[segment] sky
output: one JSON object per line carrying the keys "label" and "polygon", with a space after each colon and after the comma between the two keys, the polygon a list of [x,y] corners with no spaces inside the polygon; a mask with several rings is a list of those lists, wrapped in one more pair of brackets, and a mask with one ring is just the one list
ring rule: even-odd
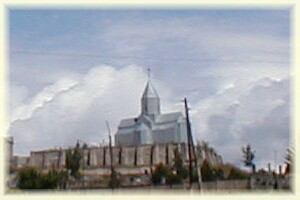
{"label": "sky", "polygon": [[142,9],[73,9],[24,9],[10,8],[8,17],[9,53],[9,97],[7,134],[14,137],[14,150],[16,155],[29,155],[30,151],[52,148],[74,146],[77,139],[91,145],[108,144],[108,135],[105,120],[109,121],[113,135],[121,119],[138,116],[140,112],[140,99],[147,81],[147,68],[151,68],[151,79],[161,99],[162,112],[184,111],[183,98],[187,97],[189,103],[193,135],[196,141],[207,141],[223,157],[223,161],[242,166],[242,147],[250,144],[255,153],[255,163],[260,167],[266,167],[268,163],[282,164],[291,139],[290,124],[290,47],[290,24],[291,20],[289,7],[274,9],[242,9],[238,10],[224,9]]}

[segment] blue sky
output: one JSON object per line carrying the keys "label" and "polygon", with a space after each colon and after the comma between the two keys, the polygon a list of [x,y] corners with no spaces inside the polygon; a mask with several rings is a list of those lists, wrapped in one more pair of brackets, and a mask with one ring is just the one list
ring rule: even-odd
{"label": "blue sky", "polygon": [[[9,39],[10,61],[9,71],[10,99],[8,132],[15,137],[17,153],[22,154],[38,149],[73,145],[78,137],[89,143],[106,139],[105,119],[109,119],[114,132],[120,119],[138,115],[140,106],[139,101],[147,79],[147,67],[150,67],[156,88],[162,100],[162,108],[164,112],[183,110],[180,100],[186,95],[190,103],[194,135],[199,140],[206,140],[220,152],[226,162],[240,163],[241,157],[240,152],[241,146],[250,143],[257,152],[257,161],[260,166],[266,166],[268,162],[273,162],[274,156],[272,152],[277,151],[278,161],[283,162],[283,157],[289,144],[289,100],[290,12],[288,8],[264,10],[260,9],[239,10],[205,9],[162,10],[158,9],[121,10],[117,9],[53,10],[48,9],[30,10],[11,8],[9,12]],[[270,144],[265,146],[266,138]]]}

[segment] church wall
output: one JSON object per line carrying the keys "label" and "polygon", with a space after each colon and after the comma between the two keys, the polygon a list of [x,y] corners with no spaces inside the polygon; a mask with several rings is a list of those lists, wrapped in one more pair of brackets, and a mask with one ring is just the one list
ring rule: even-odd
{"label": "church wall", "polygon": [[[150,171],[150,167],[146,166],[147,167],[128,167],[120,166],[122,167],[117,166],[113,168],[116,172],[121,174],[122,175],[130,175],[145,174],[146,170],[149,175]],[[95,178],[100,178],[97,176],[102,175],[108,175],[112,172],[111,171],[110,167],[101,167],[103,168],[98,168],[84,169],[83,174],[89,176],[95,176]]]}
{"label": "church wall", "polygon": [[175,145],[171,144],[167,144],[167,150],[166,154],[167,156],[168,164],[172,164],[174,159],[174,151],[176,147]]}
{"label": "church wall", "polygon": [[90,158],[90,165],[93,166],[97,166],[97,152],[95,148],[91,148],[90,151],[90,155],[91,153]]}
{"label": "church wall", "polygon": [[136,161],[134,165],[136,166],[140,166],[143,165],[143,157],[146,156],[142,154],[144,154],[144,148],[138,147],[136,147]]}
{"label": "church wall", "polygon": [[105,156],[105,161],[104,166],[110,166],[111,164],[110,150],[109,147],[104,147],[105,149],[105,153],[104,158]]}
{"label": "church wall", "polygon": [[65,164],[65,154],[63,150],[47,150],[49,151],[32,152],[29,159],[29,166],[31,166],[41,168],[49,168],[55,166],[53,167],[64,166]]}
{"label": "church wall", "polygon": [[172,128],[162,129],[153,131],[152,136],[153,134],[153,142],[156,143],[167,143],[174,142],[175,138],[174,137],[174,133],[176,133],[176,129],[173,127]]}
{"label": "church wall", "polygon": [[121,159],[122,157],[122,165],[127,166],[133,166],[134,164],[134,163],[135,147],[123,147],[122,154]]}
{"label": "church wall", "polygon": [[160,162],[159,153],[159,148],[157,144],[154,144],[153,147],[153,165],[155,165],[159,163]]}
{"label": "church wall", "polygon": [[119,161],[120,157],[119,159],[120,148],[118,147],[114,147],[112,148],[113,156],[113,165],[119,165]]}
{"label": "church wall", "polygon": [[158,152],[158,163],[154,163],[157,164],[159,163],[166,164],[166,149],[165,145],[163,145],[159,144],[158,146],[157,144]]}
{"label": "church wall", "polygon": [[[145,145],[122,147],[113,147],[113,165],[118,168],[129,167],[141,167],[139,168],[154,166],[160,163],[165,164],[173,164],[174,154],[174,150],[179,144],[156,144],[154,145]],[[40,168],[48,168],[60,166],[60,167],[65,166],[66,150],[48,150],[50,151],[32,152],[29,161],[29,165]],[[84,150],[84,162],[83,160],[84,167],[97,169],[98,168],[110,168],[110,154],[109,147],[107,146],[105,147],[94,147]],[[198,154],[199,164],[203,163],[203,159],[207,159],[210,164],[214,165],[218,165],[222,162],[222,158],[218,155],[211,152],[207,150],[202,153],[206,157],[202,158],[201,152],[196,153]],[[179,149],[181,153],[183,161],[187,164],[188,162],[188,145],[181,144]],[[89,154],[90,160],[89,166],[87,162]],[[152,157],[152,166],[151,163],[151,155]]]}
{"label": "church wall", "polygon": [[91,156],[90,154],[91,162],[91,166],[97,166],[101,167],[99,166],[104,166],[104,151],[105,151],[103,147],[101,148],[92,148],[90,152]]}
{"label": "church wall", "polygon": [[137,163],[138,166],[150,165],[151,150],[151,146],[150,145],[148,146],[140,146],[138,147],[137,158],[138,158]]}
{"label": "church wall", "polygon": [[[129,146],[137,144],[140,144],[140,140],[138,132],[134,132],[133,130],[133,132],[126,134],[117,134],[115,135],[115,139],[117,146]],[[123,145],[120,145],[121,144]]]}
{"label": "church wall", "polygon": [[180,141],[177,142],[181,143],[187,143],[187,129],[185,121],[185,119],[183,119],[179,124],[178,130],[177,130],[179,133]]}
{"label": "church wall", "polygon": [[181,144],[179,146],[179,151],[182,157],[183,161],[187,161],[188,159],[188,154],[187,145]]}

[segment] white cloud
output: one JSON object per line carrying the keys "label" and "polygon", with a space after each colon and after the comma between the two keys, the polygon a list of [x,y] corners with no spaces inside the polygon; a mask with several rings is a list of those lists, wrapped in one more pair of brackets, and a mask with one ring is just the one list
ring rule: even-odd
{"label": "white cloud", "polygon": [[[16,103],[14,103],[9,106],[11,106],[10,123],[12,123],[17,120],[24,120],[30,118],[35,110],[41,107],[48,102],[52,101],[55,96],[61,92],[67,91],[75,85],[77,84],[77,81],[71,79],[65,78],[61,78],[60,80],[53,85],[50,86],[45,88],[37,95],[36,95],[30,103],[25,103],[22,105],[20,105],[23,100],[24,102],[24,97],[22,96],[17,96],[15,95],[20,95],[24,93],[25,87],[22,87],[10,86],[12,90],[10,92],[13,96],[10,97],[10,102],[12,102],[19,101]],[[22,90],[23,88],[22,93],[18,92],[21,88]],[[18,87],[18,91],[13,91],[17,89]]]}
{"label": "white cloud", "polygon": [[[138,18],[130,19],[125,18],[108,26],[98,28],[101,33],[96,39],[100,40],[107,46],[109,46],[111,51],[117,55],[123,55],[148,56],[157,58],[162,55],[173,58],[179,57],[182,58],[209,58],[225,60],[244,60],[248,61],[255,60],[261,60],[274,62],[279,61],[287,61],[289,50],[289,43],[287,38],[277,35],[276,29],[263,29],[264,32],[243,30],[250,25],[242,24],[235,24],[224,20],[224,24],[220,23],[221,19],[212,19],[193,16],[195,17],[185,19],[175,18],[168,20],[150,19],[146,21]],[[218,22],[219,26],[214,25]]]}
{"label": "white cloud", "polygon": [[[22,154],[26,154],[31,150],[43,149],[64,146],[74,145],[77,139],[90,143],[101,143],[104,138],[107,143],[107,132],[105,124],[106,119],[110,122],[112,131],[114,134],[120,119],[128,117],[133,117],[138,115],[140,110],[140,98],[148,77],[142,69],[136,66],[128,66],[117,70],[113,67],[109,66],[102,66],[93,68],[79,80],[71,80],[63,77],[54,84],[47,87],[35,96],[29,103],[15,107],[12,112],[10,131],[10,135],[15,136],[15,148],[17,153]],[[162,98],[162,104],[168,101],[169,91],[161,82],[155,80],[155,85],[160,94],[164,94]]]}
{"label": "white cloud", "polygon": [[257,81],[249,82],[248,87],[243,87],[235,86],[214,95],[194,106],[196,111],[193,115],[195,134],[198,139],[203,139],[207,140],[220,151],[225,160],[241,164],[242,157],[240,148],[249,143],[255,148],[258,156],[257,161],[259,167],[264,167],[261,165],[266,165],[274,156],[272,152],[277,151],[281,153],[281,157],[278,157],[278,162],[283,163],[284,155],[286,149],[289,145],[289,79],[287,78],[281,81],[275,80],[268,78],[264,78]]}

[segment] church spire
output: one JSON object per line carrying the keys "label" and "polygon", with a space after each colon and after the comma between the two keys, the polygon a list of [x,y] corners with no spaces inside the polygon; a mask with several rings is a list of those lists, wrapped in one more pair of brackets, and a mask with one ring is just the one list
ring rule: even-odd
{"label": "church spire", "polygon": [[146,86],[141,100],[142,114],[149,115],[147,116],[153,117],[156,115],[160,114],[160,102],[159,97],[156,91],[151,82],[150,75],[150,70],[149,68],[147,69],[148,73],[148,81]]}

